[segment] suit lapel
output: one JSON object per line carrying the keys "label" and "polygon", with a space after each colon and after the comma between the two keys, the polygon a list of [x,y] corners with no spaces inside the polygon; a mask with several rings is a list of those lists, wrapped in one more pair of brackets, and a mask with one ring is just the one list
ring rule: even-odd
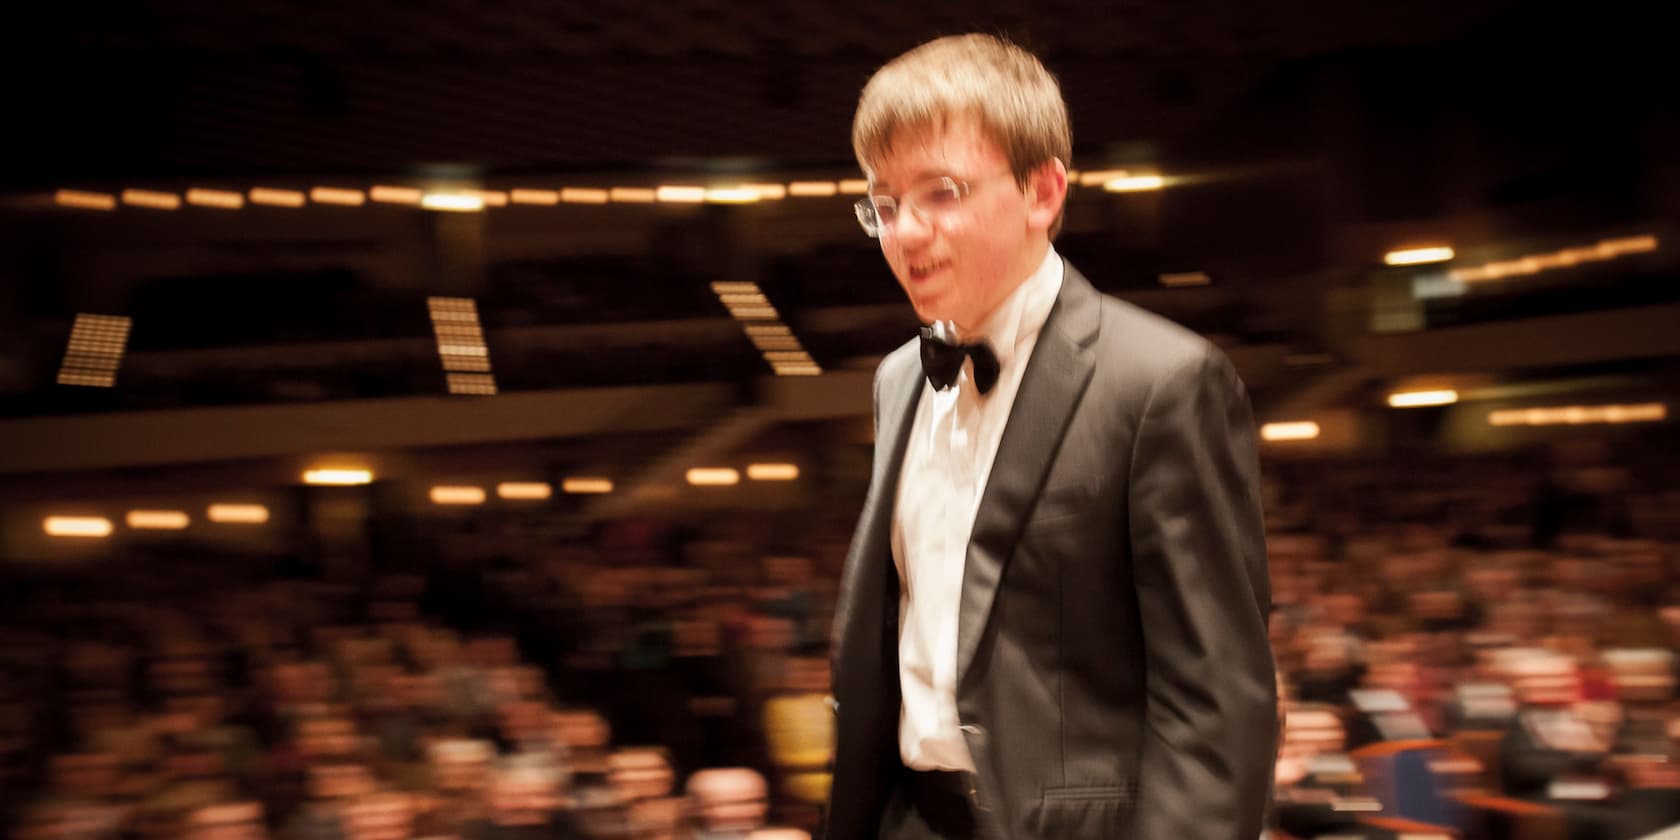
{"label": "suit lapel", "polygon": [[864,659],[885,648],[885,643],[870,643],[868,632],[883,628],[890,618],[896,627],[898,581],[891,557],[891,525],[905,452],[924,380],[914,349],[896,353],[882,371],[878,398],[875,457],[872,469],[871,494],[866,501],[848,559],[837,611],[837,623],[843,635],[839,649],[848,661],[840,663],[849,676],[857,666],[872,688],[878,671]]}
{"label": "suit lapel", "polygon": [[1097,333],[1101,300],[1089,283],[1070,265],[1064,263],[1065,273],[1059,296],[1039,335],[1003,433],[977,514],[966,556],[958,627],[957,670],[959,688],[970,666],[991,613],[999,583],[1071,417],[1091,377],[1095,360],[1089,346]]}

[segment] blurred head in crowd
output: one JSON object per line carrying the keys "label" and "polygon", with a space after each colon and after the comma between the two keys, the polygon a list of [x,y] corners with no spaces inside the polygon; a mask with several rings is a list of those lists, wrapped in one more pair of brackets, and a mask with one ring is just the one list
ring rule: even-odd
{"label": "blurred head in crowd", "polygon": [[186,837],[190,840],[265,840],[268,835],[263,819],[263,810],[261,804],[254,802],[241,802],[214,805],[197,809],[191,813],[186,821]]}
{"label": "blurred head in crowd", "polygon": [[367,795],[348,801],[341,812],[342,829],[345,840],[408,840],[412,837],[413,805],[408,795],[394,792],[386,792]]}
{"label": "blurred head in crowd", "polygon": [[506,826],[529,826],[546,824],[561,805],[565,779],[558,767],[550,763],[533,761],[511,761],[496,770],[490,788],[489,796],[490,816],[493,822]]}
{"label": "blurred head in crowd", "polygon": [[335,800],[361,796],[374,792],[375,779],[364,764],[345,762],[327,762],[313,765],[308,769],[308,788],[311,798],[319,800]]}
{"label": "blurred head in crowd", "polygon": [[937,39],[900,56],[880,69],[862,90],[853,125],[853,149],[870,183],[870,196],[859,202],[860,217],[879,240],[885,257],[923,322],[952,321],[961,329],[974,330],[1039,265],[1058,226],[1068,187],[1067,166],[1071,158],[1071,128],[1058,83],[1035,56],[1015,46],[985,34]]}
{"label": "blurred head in crowd", "polygon": [[762,776],[749,768],[720,768],[699,771],[690,778],[686,788],[697,829],[700,837],[718,837],[741,836],[762,825],[767,811],[767,786]]}
{"label": "blurred head in crowd", "polygon": [[492,762],[495,755],[494,746],[486,741],[459,739],[451,739],[433,743],[427,751],[434,783],[439,791],[455,793],[468,793],[482,791],[489,780]]}
{"label": "blurred head in crowd", "polygon": [[669,794],[674,784],[673,773],[669,760],[662,748],[638,747],[615,751],[608,758],[609,783],[627,801],[664,797]]}

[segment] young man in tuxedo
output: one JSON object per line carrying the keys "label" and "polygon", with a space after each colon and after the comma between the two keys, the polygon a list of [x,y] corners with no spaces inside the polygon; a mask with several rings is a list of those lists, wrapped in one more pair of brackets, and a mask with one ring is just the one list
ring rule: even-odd
{"label": "young man in tuxedo", "polygon": [[871,485],[847,561],[835,626],[836,751],[827,838],[1098,838],[1255,840],[1261,831],[1277,737],[1274,667],[1266,630],[1269,602],[1254,429],[1244,389],[1228,360],[1204,339],[1101,293],[1051,248],[1068,188],[1070,128],[1058,85],[1035,56],[993,37],[970,35],[932,41],[883,66],[864,88],[853,124],[854,147],[872,190],[856,207],[925,326],[920,335],[884,359],[875,379],[876,448]]}

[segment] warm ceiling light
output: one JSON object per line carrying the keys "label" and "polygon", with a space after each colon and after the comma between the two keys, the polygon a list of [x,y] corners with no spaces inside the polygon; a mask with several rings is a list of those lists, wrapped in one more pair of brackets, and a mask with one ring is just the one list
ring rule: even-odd
{"label": "warm ceiling light", "polygon": [[298,208],[304,206],[306,199],[305,195],[299,191],[258,187],[249,191],[248,196],[251,203],[259,205],[292,208]]}
{"label": "warm ceiling light", "polygon": [[1211,284],[1211,278],[1204,272],[1163,273],[1159,277],[1159,281],[1163,286],[1171,288],[1199,286],[1206,286]]}
{"label": "warm ceiling light", "polygon": [[475,505],[482,504],[486,498],[486,494],[483,488],[474,486],[445,486],[441,485],[432,487],[430,491],[430,499],[434,504],[443,505]]}
{"label": "warm ceiling light", "polygon": [[564,479],[562,483],[562,490],[568,494],[605,494],[613,492],[614,484],[610,479],[595,477],[573,477]]}
{"label": "warm ceiling light", "polygon": [[656,200],[668,203],[698,203],[705,200],[707,191],[704,187],[681,185],[660,185],[656,191]]}
{"label": "warm ceiling light", "polygon": [[305,471],[304,478],[305,483],[312,485],[329,486],[349,486],[371,484],[373,476],[370,470],[357,468],[324,468]]}
{"label": "warm ceiling light", "polygon": [[699,486],[728,486],[738,484],[740,479],[738,471],[731,468],[692,468],[687,471],[686,480],[690,485]]}
{"label": "warm ceiling light", "polygon": [[552,493],[552,486],[545,482],[502,482],[497,485],[497,494],[499,498],[513,500],[539,500],[551,498]]}
{"label": "warm ceiling light", "polygon": [[116,209],[117,204],[117,198],[111,194],[71,190],[58,190],[54,195],[54,200],[57,205],[70,208],[108,211]]}
{"label": "warm ceiling light", "polygon": [[1597,248],[1601,253],[1607,253],[1612,256],[1618,256],[1624,254],[1653,252],[1658,249],[1659,241],[1655,235],[1645,235],[1625,238],[1603,240],[1598,243]]}
{"label": "warm ceiling light", "polygon": [[606,204],[609,200],[609,193],[606,189],[584,188],[563,188],[560,192],[560,201],[567,203],[592,204]]}
{"label": "warm ceiling light", "polygon": [[1404,391],[1390,394],[1387,399],[1388,405],[1395,408],[1407,408],[1446,405],[1456,403],[1459,398],[1457,391],[1452,389],[1437,389],[1433,390]]}
{"label": "warm ceiling light", "polygon": [[818,376],[822,374],[822,369],[814,364],[796,364],[773,364],[774,372],[779,376]]}
{"label": "warm ceiling light", "polygon": [[793,182],[788,185],[788,194],[797,197],[828,197],[836,195],[840,190],[837,183],[830,181],[823,182]]}
{"label": "warm ceiling light", "polygon": [[186,512],[174,510],[132,510],[127,513],[126,522],[129,528],[147,530],[181,530],[187,528],[190,523],[190,518]]}
{"label": "warm ceiling light", "polygon": [[752,190],[763,200],[782,200],[789,194],[787,188],[784,184],[761,183],[743,184],[741,188]]}
{"label": "warm ceiling light", "polygon": [[234,210],[242,208],[245,203],[245,197],[242,193],[228,191],[196,188],[190,188],[186,194],[186,202],[196,206]]}
{"label": "warm ceiling light", "polygon": [[655,190],[650,188],[626,187],[614,187],[609,191],[610,201],[622,203],[650,203],[656,200],[657,194]]}
{"label": "warm ceiling light", "polygon": [[111,521],[103,517],[79,516],[48,516],[43,523],[44,530],[49,536],[83,538],[101,538],[109,536],[113,529]]}
{"label": "warm ceiling light", "polygon": [[151,209],[164,210],[177,210],[181,205],[181,199],[177,194],[135,189],[128,189],[121,192],[121,199],[124,204]]}
{"label": "warm ceiling light", "polygon": [[757,463],[748,465],[747,474],[749,479],[757,481],[789,481],[796,480],[799,475],[799,469],[796,464],[788,463]]}
{"label": "warm ceiling light", "polygon": [[760,200],[762,196],[758,190],[748,187],[735,187],[731,188],[716,188],[704,190],[704,200],[709,203],[736,204],[743,204],[754,203]]}
{"label": "warm ceiling light", "polygon": [[1083,171],[1078,174],[1077,183],[1082,186],[1094,186],[1103,185],[1110,181],[1127,177],[1128,171],[1120,169],[1112,169],[1108,170],[1093,170]]}
{"label": "warm ceiling light", "polygon": [[425,194],[420,188],[382,185],[377,185],[370,188],[368,195],[371,200],[377,203],[411,205],[420,205]]}
{"label": "warm ceiling light", "polygon": [[789,336],[750,336],[749,338],[756,348],[762,351],[780,351],[801,350],[801,345],[796,338]]}
{"label": "warm ceiling light", "polygon": [[1320,427],[1316,422],[1308,421],[1293,421],[1289,422],[1277,422],[1264,424],[1260,429],[1260,433],[1263,440],[1275,442],[1288,441],[1296,441],[1316,439],[1320,434]]}
{"label": "warm ceiling light", "polygon": [[212,522],[234,524],[260,524],[268,521],[270,514],[267,507],[259,504],[240,504],[219,503],[208,506],[207,515]]}
{"label": "warm ceiling light", "polygon": [[1103,189],[1108,192],[1134,192],[1159,190],[1164,187],[1164,178],[1159,175],[1139,175],[1135,176],[1124,176],[1103,182]]}
{"label": "warm ceiling light", "polygon": [[475,212],[482,211],[485,206],[485,202],[480,196],[468,194],[440,193],[428,193],[423,196],[420,203],[423,208],[436,211],[447,212]]}
{"label": "warm ceiling light", "polygon": [[487,190],[476,190],[470,193],[480,199],[485,207],[506,207],[510,201],[507,193],[502,191]]}
{"label": "warm ceiling light", "polygon": [[785,325],[776,324],[774,325],[751,325],[744,327],[744,331],[750,336],[787,336],[791,335],[791,328]]}
{"label": "warm ceiling light", "polygon": [[512,189],[509,194],[510,201],[516,204],[546,206],[551,206],[560,202],[560,192],[552,190],[524,189]]}
{"label": "warm ceiling light", "polygon": [[721,281],[711,283],[711,288],[715,294],[721,295],[728,294],[755,294],[760,293],[759,287],[754,282],[735,282]]}
{"label": "warm ceiling light", "polygon": [[317,203],[342,206],[362,206],[366,200],[365,194],[360,190],[331,187],[318,187],[312,189],[310,193],[310,199]]}
{"label": "warm ceiling light", "polygon": [[731,316],[739,320],[770,320],[778,318],[778,314],[774,307],[768,306],[731,306],[729,309]]}
{"label": "warm ceiling light", "polygon": [[1494,411],[1488,417],[1490,425],[1499,426],[1529,425],[1534,426],[1600,424],[1613,424],[1662,421],[1667,418],[1666,404],[1661,403],[1642,403],[1644,404],[1540,407]]}
{"label": "warm ceiling light", "polygon": [[446,376],[447,386],[450,393],[468,395],[495,395],[498,391],[493,375],[481,373],[470,373],[448,372]]}
{"label": "warm ceiling light", "polygon": [[1430,246],[1424,247],[1389,251],[1384,256],[1385,264],[1393,266],[1426,264],[1449,261],[1453,259],[1455,255],[1453,248],[1446,246]]}
{"label": "warm ceiling light", "polygon": [[765,359],[772,362],[784,363],[788,362],[810,364],[812,360],[808,352],[801,350],[769,350],[762,353]]}
{"label": "warm ceiling light", "polygon": [[867,180],[859,179],[847,179],[839,181],[838,189],[841,194],[854,195],[858,195],[867,194],[869,187]]}

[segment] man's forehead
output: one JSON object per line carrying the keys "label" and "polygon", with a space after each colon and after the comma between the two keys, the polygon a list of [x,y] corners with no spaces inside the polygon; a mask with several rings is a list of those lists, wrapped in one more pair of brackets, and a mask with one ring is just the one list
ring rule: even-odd
{"label": "man's forehead", "polygon": [[1007,161],[1002,149],[983,132],[975,118],[964,117],[942,119],[922,125],[902,128],[894,132],[876,158],[863,162],[863,170],[873,189],[890,186],[902,186],[942,175],[965,174],[965,170],[996,161]]}

